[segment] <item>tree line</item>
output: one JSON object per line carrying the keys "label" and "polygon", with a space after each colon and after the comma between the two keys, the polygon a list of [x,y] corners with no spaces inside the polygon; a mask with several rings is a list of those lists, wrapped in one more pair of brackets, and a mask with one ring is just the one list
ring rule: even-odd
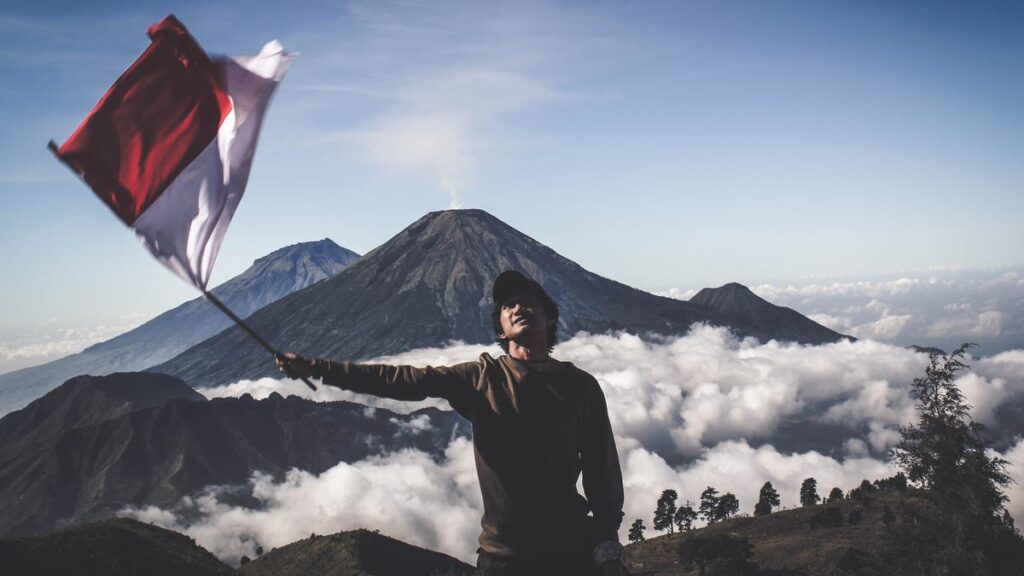
{"label": "tree line", "polygon": [[[678,494],[674,489],[664,489],[657,502],[653,517],[653,529],[671,534],[677,530],[681,532],[691,530],[698,519],[702,519],[709,525],[728,519],[739,512],[740,504],[736,496],[730,492],[720,495],[716,488],[709,486],[701,493],[697,509],[690,501],[677,508]],[[908,487],[907,478],[902,471],[892,477],[871,482],[866,479],[858,486],[845,493],[838,487],[833,487],[826,497],[819,496],[817,489],[817,480],[812,477],[804,479],[800,488],[798,498],[801,507],[840,502],[845,499],[862,500],[863,496],[880,489],[894,488],[904,490]],[[754,505],[753,516],[766,516],[781,507],[780,495],[771,482],[767,481],[760,489],[758,501]],[[636,519],[630,527],[628,534],[629,542],[640,542],[645,540],[644,533],[647,529],[642,519]]]}

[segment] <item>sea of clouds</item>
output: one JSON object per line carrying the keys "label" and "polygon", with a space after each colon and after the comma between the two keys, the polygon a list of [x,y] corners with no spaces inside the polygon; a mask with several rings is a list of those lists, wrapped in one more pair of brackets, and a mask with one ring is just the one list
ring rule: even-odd
{"label": "sea of clouds", "polygon": [[[789,307],[836,331],[859,338],[904,345],[934,346],[949,351],[965,341],[980,343],[977,354],[986,356],[1013,349],[1024,349],[1024,268],[1003,268],[985,269],[936,269],[872,279],[818,281],[790,284],[765,283],[751,286],[753,292],[776,305]],[[674,288],[658,294],[687,301],[698,292],[698,288],[680,289]]]}
{"label": "sea of clouds", "polygon": [[[898,427],[916,419],[908,384],[923,373],[929,357],[906,348],[872,340],[809,346],[737,338],[725,329],[696,325],[685,337],[642,339],[632,334],[576,335],[558,346],[554,355],[594,374],[606,395],[622,468],[626,495],[624,528],[636,518],[643,518],[649,528],[659,492],[669,487],[678,491],[681,502],[696,500],[707,485],[737,494],[743,512],[750,513],[762,483],[770,480],[780,493],[783,506],[795,507],[803,478],[816,477],[821,495],[836,485],[846,491],[866,479],[884,478],[895,473],[885,454],[899,439]],[[263,505],[258,508],[238,507],[228,495],[238,487],[213,487],[171,509],[148,508],[124,511],[128,515],[184,532],[226,561],[237,562],[242,554],[252,556],[258,544],[269,550],[308,536],[364,527],[471,562],[475,555],[481,506],[470,441],[455,438],[439,460],[411,449],[338,465],[318,475],[294,469],[281,481],[257,472],[245,488]],[[974,359],[959,381],[973,407],[972,418],[998,426],[997,407],[1024,398],[1024,349]],[[261,399],[273,392],[324,401],[347,400],[403,412],[430,405],[446,408],[445,402],[407,403],[359,395],[325,386],[313,393],[300,382],[268,378],[201,390],[208,398],[249,394]],[[793,422],[837,426],[847,434],[829,450],[789,451],[777,448],[772,434]],[[483,352],[499,355],[497,347],[454,343],[448,347],[417,350],[373,361],[393,364],[442,365],[474,360]],[[1012,477],[1024,479],[1024,443],[1017,437],[1004,454]],[[1011,514],[1024,519],[1024,490],[1014,483],[1009,490]]]}

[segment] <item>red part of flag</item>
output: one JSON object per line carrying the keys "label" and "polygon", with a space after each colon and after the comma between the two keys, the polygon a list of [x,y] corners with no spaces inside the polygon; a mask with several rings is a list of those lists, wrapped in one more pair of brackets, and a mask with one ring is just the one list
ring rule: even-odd
{"label": "red part of flag", "polygon": [[129,226],[198,155],[216,138],[219,127],[230,111],[232,104],[218,77],[217,68],[181,23],[172,14],[148,29],[151,45],[116,81],[77,129],[55,153],[84,179],[97,195]]}

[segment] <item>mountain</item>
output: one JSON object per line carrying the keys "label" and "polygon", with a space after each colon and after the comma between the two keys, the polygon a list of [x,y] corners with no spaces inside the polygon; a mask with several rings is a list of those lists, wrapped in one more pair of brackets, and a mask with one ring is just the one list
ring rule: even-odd
{"label": "mountain", "polygon": [[[26,368],[0,376],[0,415],[20,408],[72,376],[83,374],[101,375],[125,371],[139,370],[167,360],[193,345],[215,335],[231,324],[230,320],[201,296],[172,309],[136,328],[107,341],[96,344],[79,353],[38,366]],[[358,258],[357,254],[339,246],[329,239],[284,247],[256,260],[250,268],[211,291],[242,318],[290,293],[332,276]]]}
{"label": "mountain", "polygon": [[210,553],[196,544],[191,538],[175,532],[128,519],[114,519],[101,522],[73,527],[38,537],[0,539],[0,566],[5,574],[16,575],[51,576],[84,575],[129,576],[145,575],[150,576],[224,576],[237,575],[236,571],[220,562]]}
{"label": "mountain", "polygon": [[[739,312],[656,296],[594,274],[482,210],[450,210],[429,213],[331,279],[294,293],[256,312],[248,320],[255,330],[281,346],[308,355],[357,360],[440,344],[455,339],[473,343],[492,342],[490,290],[494,276],[506,269],[518,269],[542,283],[560,307],[559,334],[565,339],[582,330],[593,333],[621,330],[639,333],[683,334],[695,321],[727,326],[744,335],[817,343],[836,341],[843,336],[810,320],[778,331],[768,322],[756,323]],[[196,386],[209,386],[278,374],[272,361],[238,329],[231,328],[150,370],[178,376]]]}
{"label": "mountain", "polygon": [[[428,408],[403,415],[348,402],[317,403],[295,397],[283,398],[275,393],[261,402],[248,397],[207,400],[185,391],[188,385],[171,377],[147,372],[94,378],[75,378],[25,408],[0,419],[0,428],[6,435],[0,457],[0,534],[19,535],[38,533],[63,524],[107,518],[127,505],[172,507],[184,497],[211,485],[245,485],[253,472],[262,471],[279,478],[292,466],[316,474],[343,462],[354,462],[381,453],[413,448],[439,456],[454,436],[469,434],[468,424],[452,412]],[[129,389],[132,400],[119,406],[118,394]]]}
{"label": "mountain", "polygon": [[246,576],[303,576],[313,574],[340,576],[469,576],[475,572],[473,567],[447,555],[417,547],[365,529],[338,533],[327,536],[313,536],[276,549],[240,567],[239,571]]}
{"label": "mountain", "polygon": [[4,461],[4,456],[24,449],[25,445],[55,437],[69,430],[115,418],[143,408],[158,406],[171,399],[202,401],[206,398],[179,380],[169,376],[153,374],[144,375],[145,385],[137,385],[141,378],[136,374],[119,373],[106,376],[77,376],[22,410],[10,414],[0,420],[0,461]]}
{"label": "mountain", "polygon": [[737,283],[729,283],[717,288],[704,288],[691,298],[689,302],[714,310],[740,317],[762,334],[770,334],[777,340],[800,342],[808,342],[808,335],[816,334],[823,326],[787,307],[782,307],[772,304],[753,293],[749,288]]}

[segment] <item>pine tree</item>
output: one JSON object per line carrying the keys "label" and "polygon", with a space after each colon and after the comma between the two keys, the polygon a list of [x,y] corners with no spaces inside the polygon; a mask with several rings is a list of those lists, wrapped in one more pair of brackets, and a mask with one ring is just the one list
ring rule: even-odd
{"label": "pine tree", "polygon": [[655,530],[663,531],[667,529],[669,534],[674,533],[673,524],[676,511],[676,501],[678,497],[676,491],[671,489],[665,489],[658,500],[654,518],[653,526]]}
{"label": "pine tree", "polygon": [[820,498],[817,492],[817,481],[813,478],[806,478],[802,483],[800,490],[800,500],[801,506],[812,506],[817,504],[820,502]]}
{"label": "pine tree", "polygon": [[636,519],[628,531],[628,540],[633,543],[642,542],[645,540],[643,533],[646,529],[642,519]]}
{"label": "pine tree", "polygon": [[675,515],[675,524],[680,531],[687,531],[692,529],[693,522],[698,518],[698,514],[693,508],[690,502],[687,501],[686,505],[678,508]]}
{"label": "pine tree", "polygon": [[716,512],[717,520],[722,520],[727,519],[739,511],[739,502],[735,495],[727,492],[719,498],[718,506]]}
{"label": "pine tree", "polygon": [[826,501],[827,503],[840,502],[845,498],[841,489],[835,486],[830,492]]}
{"label": "pine tree", "polygon": [[701,517],[709,524],[717,522],[718,518],[718,509],[719,501],[718,492],[715,488],[708,486],[702,493],[700,499],[699,512]]}
{"label": "pine tree", "polygon": [[755,505],[754,512],[754,516],[762,516],[770,514],[774,508],[780,506],[780,502],[779,495],[770,482],[766,482],[761,488],[758,501]]}
{"label": "pine tree", "polygon": [[932,354],[924,376],[914,379],[911,390],[919,416],[918,423],[900,428],[902,439],[892,452],[892,458],[905,472],[908,480],[921,487],[930,506],[911,513],[916,517],[902,523],[913,528],[902,531],[908,547],[922,549],[912,558],[930,572],[963,575],[1008,573],[994,567],[1008,564],[994,558],[1024,545],[1018,534],[1007,530],[1003,517],[1006,497],[1003,491],[1011,480],[1005,470],[1007,462],[1000,458],[989,456],[980,435],[984,427],[970,419],[968,403],[956,382],[957,374],[968,367],[966,353],[972,344],[964,344],[948,355]]}

